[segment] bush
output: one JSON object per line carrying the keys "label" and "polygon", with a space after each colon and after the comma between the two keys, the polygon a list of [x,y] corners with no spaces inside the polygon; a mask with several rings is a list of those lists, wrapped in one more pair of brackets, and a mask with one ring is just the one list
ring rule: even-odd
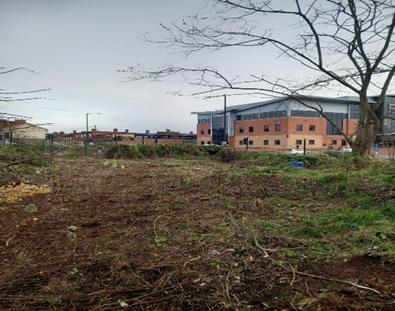
{"label": "bush", "polygon": [[152,145],[144,144],[128,145],[123,144],[119,145],[115,145],[107,149],[103,155],[107,158],[123,158],[127,159],[150,158],[177,157],[183,157],[187,156],[194,157],[207,156],[207,157],[216,155],[222,148],[218,146],[208,146],[186,145],[181,144],[177,145],[168,145],[154,144]]}

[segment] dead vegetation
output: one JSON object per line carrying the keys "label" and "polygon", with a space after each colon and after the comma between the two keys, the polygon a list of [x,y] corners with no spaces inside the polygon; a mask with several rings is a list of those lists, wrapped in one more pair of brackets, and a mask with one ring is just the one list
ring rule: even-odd
{"label": "dead vegetation", "polygon": [[[395,305],[394,222],[393,167],[377,168],[373,171],[355,170],[345,177],[324,169],[291,170],[281,165],[259,166],[241,162],[222,163],[206,160],[150,159],[146,160],[105,160],[81,158],[77,159],[57,159],[59,169],[48,172],[45,179],[51,192],[34,196],[12,204],[1,203],[0,238],[0,310],[250,310],[393,310]],[[35,209],[26,207],[34,203]]]}

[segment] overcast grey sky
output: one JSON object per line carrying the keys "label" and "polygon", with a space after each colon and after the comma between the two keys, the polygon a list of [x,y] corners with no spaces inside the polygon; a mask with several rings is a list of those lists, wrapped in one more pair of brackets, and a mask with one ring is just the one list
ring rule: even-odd
{"label": "overcast grey sky", "polygon": [[[223,100],[213,99],[207,100],[169,95],[168,91],[192,91],[190,86],[174,79],[158,83],[143,81],[135,83],[124,83],[125,76],[116,70],[138,63],[151,67],[167,64],[209,65],[224,71],[232,76],[258,70],[270,75],[285,74],[291,67],[293,71],[302,69],[283,58],[279,60],[273,50],[235,49],[212,54],[206,53],[193,55],[187,61],[182,55],[140,39],[145,34],[158,39],[164,34],[160,25],[200,11],[204,6],[205,0],[41,0],[0,0],[0,37],[2,44],[0,51],[0,65],[8,68],[24,66],[40,73],[17,72],[0,78],[1,88],[13,91],[41,88],[52,88],[50,92],[43,94],[48,100],[0,103],[0,111],[31,116],[34,123],[53,123],[49,130],[83,130],[86,112],[101,112],[101,116],[91,116],[91,125],[96,125],[98,129],[110,129],[114,128],[141,131],[146,129],[157,130],[168,128],[184,131],[195,130],[196,119],[189,112],[221,108]],[[230,97],[229,104],[258,101],[253,97]]]}

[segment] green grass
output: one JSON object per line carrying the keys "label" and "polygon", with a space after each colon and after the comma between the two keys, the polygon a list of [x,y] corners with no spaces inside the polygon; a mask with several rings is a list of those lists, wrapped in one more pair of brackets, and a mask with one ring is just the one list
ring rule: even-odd
{"label": "green grass", "polygon": [[378,255],[385,255],[395,259],[395,200],[389,200],[377,206],[366,208],[354,208],[345,207],[341,208],[330,206],[320,212],[303,214],[294,219],[283,219],[267,221],[262,221],[255,223],[259,228],[275,236],[283,238],[297,243],[309,246],[305,251],[306,255],[330,257],[343,256],[350,256],[367,253]]}

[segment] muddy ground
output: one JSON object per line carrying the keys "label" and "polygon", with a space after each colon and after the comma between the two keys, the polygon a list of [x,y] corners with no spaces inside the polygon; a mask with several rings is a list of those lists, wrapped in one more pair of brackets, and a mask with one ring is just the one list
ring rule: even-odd
{"label": "muddy ground", "polygon": [[[236,164],[226,164],[213,161],[175,160],[108,161],[92,159],[57,159],[57,168],[42,174],[41,183],[49,186],[51,192],[28,197],[16,204],[0,204],[0,310],[7,310],[287,310],[395,310],[395,263],[372,256],[358,256],[346,259],[301,258],[295,260],[277,256],[280,250],[303,248],[307,246],[265,235],[265,231],[253,225],[257,219],[270,219],[274,217],[292,217],[285,208],[267,209],[262,202],[266,198],[290,192],[296,186],[274,176],[231,181],[228,174]],[[311,188],[307,199],[320,200],[319,189]],[[33,203],[37,208],[37,212],[27,212],[25,206]],[[307,200],[305,196],[299,192],[295,194],[295,199]]]}

